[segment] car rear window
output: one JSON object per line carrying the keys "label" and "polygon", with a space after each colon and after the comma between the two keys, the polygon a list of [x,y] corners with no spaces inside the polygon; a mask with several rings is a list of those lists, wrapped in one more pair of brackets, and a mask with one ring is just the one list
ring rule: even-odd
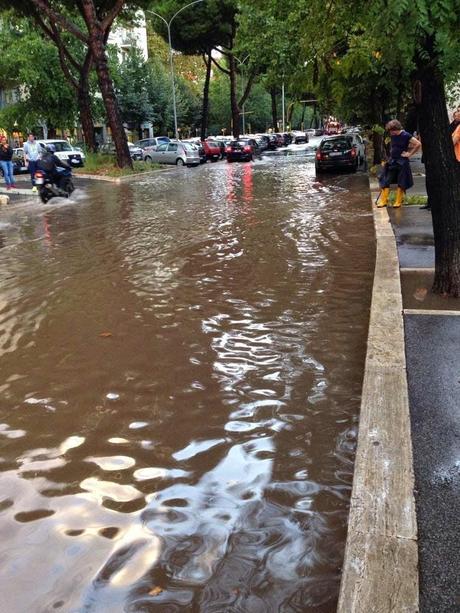
{"label": "car rear window", "polygon": [[347,139],[330,139],[332,140],[327,140],[322,143],[321,148],[324,151],[330,151],[335,150],[344,151],[352,148],[351,140]]}

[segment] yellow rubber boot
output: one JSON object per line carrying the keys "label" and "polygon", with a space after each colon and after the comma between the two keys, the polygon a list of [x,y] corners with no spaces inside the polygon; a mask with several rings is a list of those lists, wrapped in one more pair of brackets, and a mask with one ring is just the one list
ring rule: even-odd
{"label": "yellow rubber boot", "polygon": [[388,203],[389,196],[390,190],[389,188],[382,188],[378,202],[377,207],[379,208],[386,207]]}
{"label": "yellow rubber boot", "polygon": [[402,188],[398,187],[397,189],[395,202],[394,203],[393,208],[400,208],[404,200],[405,192]]}

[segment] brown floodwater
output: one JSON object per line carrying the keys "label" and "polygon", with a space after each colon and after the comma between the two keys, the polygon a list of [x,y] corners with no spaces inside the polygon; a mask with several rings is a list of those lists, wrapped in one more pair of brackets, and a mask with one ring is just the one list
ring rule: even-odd
{"label": "brown floodwater", "polygon": [[0,475],[0,574],[1,610],[9,613],[190,612],[220,613],[331,612],[336,608],[346,532],[374,265],[374,240],[367,179],[364,175],[327,177],[317,182],[312,164],[296,156],[260,160],[253,164],[211,164],[195,169],[172,169],[129,185],[93,184],[81,187],[70,202],[56,200],[46,205],[25,201],[0,209],[0,350],[1,354]]}

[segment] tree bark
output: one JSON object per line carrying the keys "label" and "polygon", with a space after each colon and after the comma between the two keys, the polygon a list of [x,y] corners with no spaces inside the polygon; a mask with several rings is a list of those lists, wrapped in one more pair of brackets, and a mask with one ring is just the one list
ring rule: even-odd
{"label": "tree bark", "polygon": [[377,165],[381,164],[382,160],[383,142],[383,136],[380,132],[372,131],[373,154],[373,165]]}
{"label": "tree bark", "polygon": [[231,104],[232,124],[232,129],[234,138],[238,140],[240,133],[240,109],[238,104],[237,93],[237,89],[236,64],[235,59],[232,53],[230,53],[229,56],[230,85],[230,100]]}
{"label": "tree bark", "polygon": [[427,192],[431,207],[435,247],[435,274],[432,292],[456,297],[460,297],[460,164],[456,160],[451,136],[448,129],[449,125],[446,103],[443,77],[436,68],[435,61],[419,67],[419,75],[421,94],[418,104],[420,133],[423,146],[427,183]]}
{"label": "tree bark", "polygon": [[108,31],[107,26],[104,30],[104,23],[97,19],[95,8],[92,0],[81,0],[81,9],[89,34],[89,49],[91,50],[101,93],[116,152],[117,163],[120,168],[128,167],[132,168],[133,166],[119,109],[112,80],[110,75],[105,45],[106,36]]}
{"label": "tree bark", "polygon": [[277,130],[277,124],[278,118],[277,107],[276,90],[273,86],[270,89],[271,102],[272,122],[273,128],[276,133]]}
{"label": "tree bark", "polygon": [[211,56],[212,50],[207,50],[205,57],[206,69],[206,73],[204,86],[203,91],[202,116],[201,125],[201,140],[204,140],[206,138],[208,125],[209,107],[209,89],[211,73],[211,69],[212,65]]}

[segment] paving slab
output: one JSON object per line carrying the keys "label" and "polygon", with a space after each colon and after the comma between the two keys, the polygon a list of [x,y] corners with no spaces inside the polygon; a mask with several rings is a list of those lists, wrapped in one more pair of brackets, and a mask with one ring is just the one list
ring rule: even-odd
{"label": "paving slab", "polygon": [[460,611],[460,557],[458,553],[460,538],[460,363],[459,355],[460,339],[460,317],[447,315],[405,315],[405,334],[410,412],[416,488],[416,501],[418,525],[420,569],[420,613],[454,613]]}
{"label": "paving slab", "polygon": [[401,268],[430,268],[434,267],[434,244],[432,224],[432,219],[430,211],[424,210],[417,206],[408,206],[398,209],[389,208],[388,211],[395,235],[398,250],[398,254]]}

